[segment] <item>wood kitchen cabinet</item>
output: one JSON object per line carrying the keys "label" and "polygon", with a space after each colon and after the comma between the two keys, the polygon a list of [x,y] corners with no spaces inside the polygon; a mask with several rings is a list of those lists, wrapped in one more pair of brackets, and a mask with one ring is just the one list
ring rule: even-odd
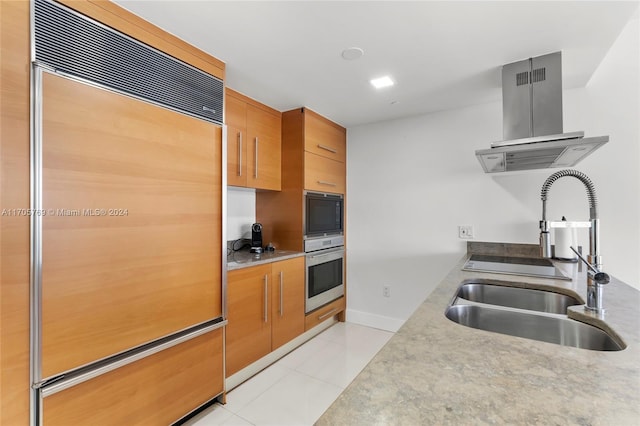
{"label": "wood kitchen cabinet", "polygon": [[228,309],[226,332],[226,377],[230,376],[304,332],[304,258],[300,257],[270,264],[234,270],[228,273],[227,297]]}
{"label": "wood kitchen cabinet", "polygon": [[42,404],[42,417],[44,426],[93,425],[133,425],[170,424],[222,392],[223,384],[222,329],[217,329],[76,385],[44,398]]}
{"label": "wood kitchen cabinet", "polygon": [[228,272],[227,295],[227,315],[228,323],[226,329],[226,373],[227,377],[270,352],[271,346],[271,325],[269,321],[269,285],[271,273],[271,265],[263,265],[254,267],[236,270]]}
{"label": "wood kitchen cabinet", "polygon": [[333,193],[344,194],[346,191],[346,172],[345,163],[337,161],[309,152],[305,151],[304,157],[305,161],[304,180],[304,190]]}
{"label": "wood kitchen cabinet", "polygon": [[247,104],[243,100],[231,95],[228,88],[225,94],[225,121],[227,125],[227,184],[233,186],[247,187],[247,164],[246,145],[247,141],[246,124],[246,118]]}
{"label": "wood kitchen cabinet", "polygon": [[272,313],[272,340],[271,351],[283,345],[304,332],[304,315],[305,283],[304,256],[294,259],[277,262],[272,264]]}
{"label": "wood kitchen cabinet", "polygon": [[346,133],[345,129],[314,112],[308,109],[304,109],[304,150],[308,152],[328,158],[332,160],[344,163],[346,162]]}
{"label": "wood kitchen cabinet", "polygon": [[226,96],[227,152],[227,184],[232,186],[249,187],[258,189],[281,190],[281,114],[277,111],[239,93],[227,88],[225,92]]}
{"label": "wood kitchen cabinet", "polygon": [[303,140],[304,146],[304,189],[314,191],[344,194],[346,190],[346,130],[333,122],[308,109],[303,109],[300,114],[289,112],[284,119],[289,121],[302,119]]}
{"label": "wood kitchen cabinet", "polygon": [[319,192],[341,194],[346,196],[346,129],[306,108],[299,108],[282,113],[282,190],[278,192],[263,191],[256,194],[256,220],[263,224],[263,237],[265,241],[273,242],[276,247],[288,250],[303,251],[304,231],[303,211],[305,190]]}
{"label": "wood kitchen cabinet", "polygon": [[[152,341],[222,315],[221,262],[222,133],[220,126],[136,99],[46,72],[43,76],[43,130],[42,167],[43,207],[53,213],[42,218],[42,375],[47,378]],[[105,213],[89,214],[100,207]],[[86,135],[91,135],[91,143],[87,143]]]}
{"label": "wood kitchen cabinet", "polygon": [[316,326],[326,320],[335,315],[343,312],[346,308],[346,304],[345,297],[341,297],[328,304],[323,306],[305,316],[305,331],[310,329]]}
{"label": "wood kitchen cabinet", "polygon": [[[30,336],[42,341],[42,374],[51,375],[168,334],[221,313],[221,264],[222,133],[220,126],[177,123],[139,103],[121,117],[105,116],[105,104],[97,104],[95,96],[75,92],[53,89],[51,72],[43,83],[46,99],[42,105],[47,133],[42,135],[44,152],[43,201],[75,213],[79,209],[106,208],[118,214],[128,207],[127,216],[54,215],[44,218],[42,311],[32,309],[42,322],[41,339],[30,328],[31,299],[36,292],[30,284],[33,263],[31,242],[34,234],[30,215],[3,216],[0,231],[2,244],[0,293],[2,315],[0,368],[2,372],[0,425],[30,425],[30,399],[34,394],[30,373],[40,360],[30,354]],[[214,341],[194,339],[167,350],[45,398],[41,407],[45,424],[168,424],[223,391],[222,330],[216,331]],[[34,94],[32,69],[34,1],[2,1],[0,8],[0,78],[2,90],[0,154],[0,204],[7,209],[29,209],[33,183],[31,142]],[[222,80],[226,64],[109,1],[56,0],[71,9]],[[133,195],[131,181],[138,179],[146,188]],[[132,295],[132,278],[146,283]],[[105,147],[106,134],[115,135],[112,146]],[[146,203],[150,197],[164,199],[162,205]],[[78,136],[79,129],[95,125],[84,137]],[[54,130],[61,138],[53,142],[47,130]],[[65,103],[61,121],[56,109]],[[122,263],[130,255],[129,270]],[[176,290],[177,296],[167,295],[169,288]],[[118,201],[132,201],[127,207]]]}

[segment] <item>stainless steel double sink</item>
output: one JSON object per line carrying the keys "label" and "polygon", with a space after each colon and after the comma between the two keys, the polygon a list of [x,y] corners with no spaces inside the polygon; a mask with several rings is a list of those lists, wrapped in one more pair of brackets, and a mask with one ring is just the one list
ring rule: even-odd
{"label": "stainless steel double sink", "polygon": [[479,279],[464,281],[458,288],[445,312],[445,316],[452,321],[468,327],[535,340],[567,346],[600,351],[622,351],[626,346],[621,340],[594,326],[568,318],[567,311],[569,306],[582,305],[584,302],[573,296],[542,289],[524,288],[524,284]]}

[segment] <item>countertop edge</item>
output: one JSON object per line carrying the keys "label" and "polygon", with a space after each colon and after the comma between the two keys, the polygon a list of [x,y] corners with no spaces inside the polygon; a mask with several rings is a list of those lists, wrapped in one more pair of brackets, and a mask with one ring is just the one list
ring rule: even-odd
{"label": "countertop edge", "polygon": [[[241,269],[282,261],[304,256],[305,252],[295,252],[282,250],[271,253],[263,253],[259,255],[249,254],[251,253],[236,252],[229,256],[242,256],[240,261],[231,261],[227,260],[227,271],[231,271]],[[256,258],[258,256],[261,258]]]}

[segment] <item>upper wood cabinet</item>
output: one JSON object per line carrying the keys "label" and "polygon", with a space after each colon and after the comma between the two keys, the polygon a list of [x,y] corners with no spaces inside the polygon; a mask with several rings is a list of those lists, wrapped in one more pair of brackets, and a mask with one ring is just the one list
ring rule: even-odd
{"label": "upper wood cabinet", "polygon": [[226,92],[225,121],[227,125],[227,184],[233,186],[249,187],[258,189],[281,190],[281,116],[280,112],[232,90],[227,88]]}
{"label": "upper wood cabinet", "polygon": [[300,257],[269,264],[235,270],[228,272],[228,324],[226,328],[226,376],[228,377],[303,333],[305,325],[304,304],[304,258]]}
{"label": "upper wood cabinet", "polygon": [[247,183],[247,128],[246,123],[247,107],[247,103],[229,94],[228,89],[225,101],[225,107],[226,115],[225,119],[227,126],[227,184],[233,186],[247,187]]}
{"label": "upper wood cabinet", "polygon": [[305,151],[324,157],[344,163],[346,160],[346,130],[342,127],[308,109],[304,109],[304,147]]}
{"label": "upper wood cabinet", "polygon": [[272,242],[280,249],[303,251],[303,240],[304,236],[303,221],[304,190],[346,195],[346,129],[306,108],[297,108],[292,110],[282,113],[282,190],[278,192],[263,191],[256,194],[256,220],[263,224],[263,239]]}
{"label": "upper wood cabinet", "polygon": [[309,152],[305,152],[305,156],[304,189],[314,191],[344,194],[346,190],[346,172],[345,163],[337,161]]}

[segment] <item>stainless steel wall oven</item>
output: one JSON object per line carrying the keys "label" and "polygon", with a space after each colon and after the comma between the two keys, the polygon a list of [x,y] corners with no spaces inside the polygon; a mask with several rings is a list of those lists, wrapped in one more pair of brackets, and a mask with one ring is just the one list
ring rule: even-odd
{"label": "stainless steel wall oven", "polygon": [[344,246],[330,249],[317,251],[306,254],[306,269],[305,312],[307,313],[324,305],[344,295]]}

